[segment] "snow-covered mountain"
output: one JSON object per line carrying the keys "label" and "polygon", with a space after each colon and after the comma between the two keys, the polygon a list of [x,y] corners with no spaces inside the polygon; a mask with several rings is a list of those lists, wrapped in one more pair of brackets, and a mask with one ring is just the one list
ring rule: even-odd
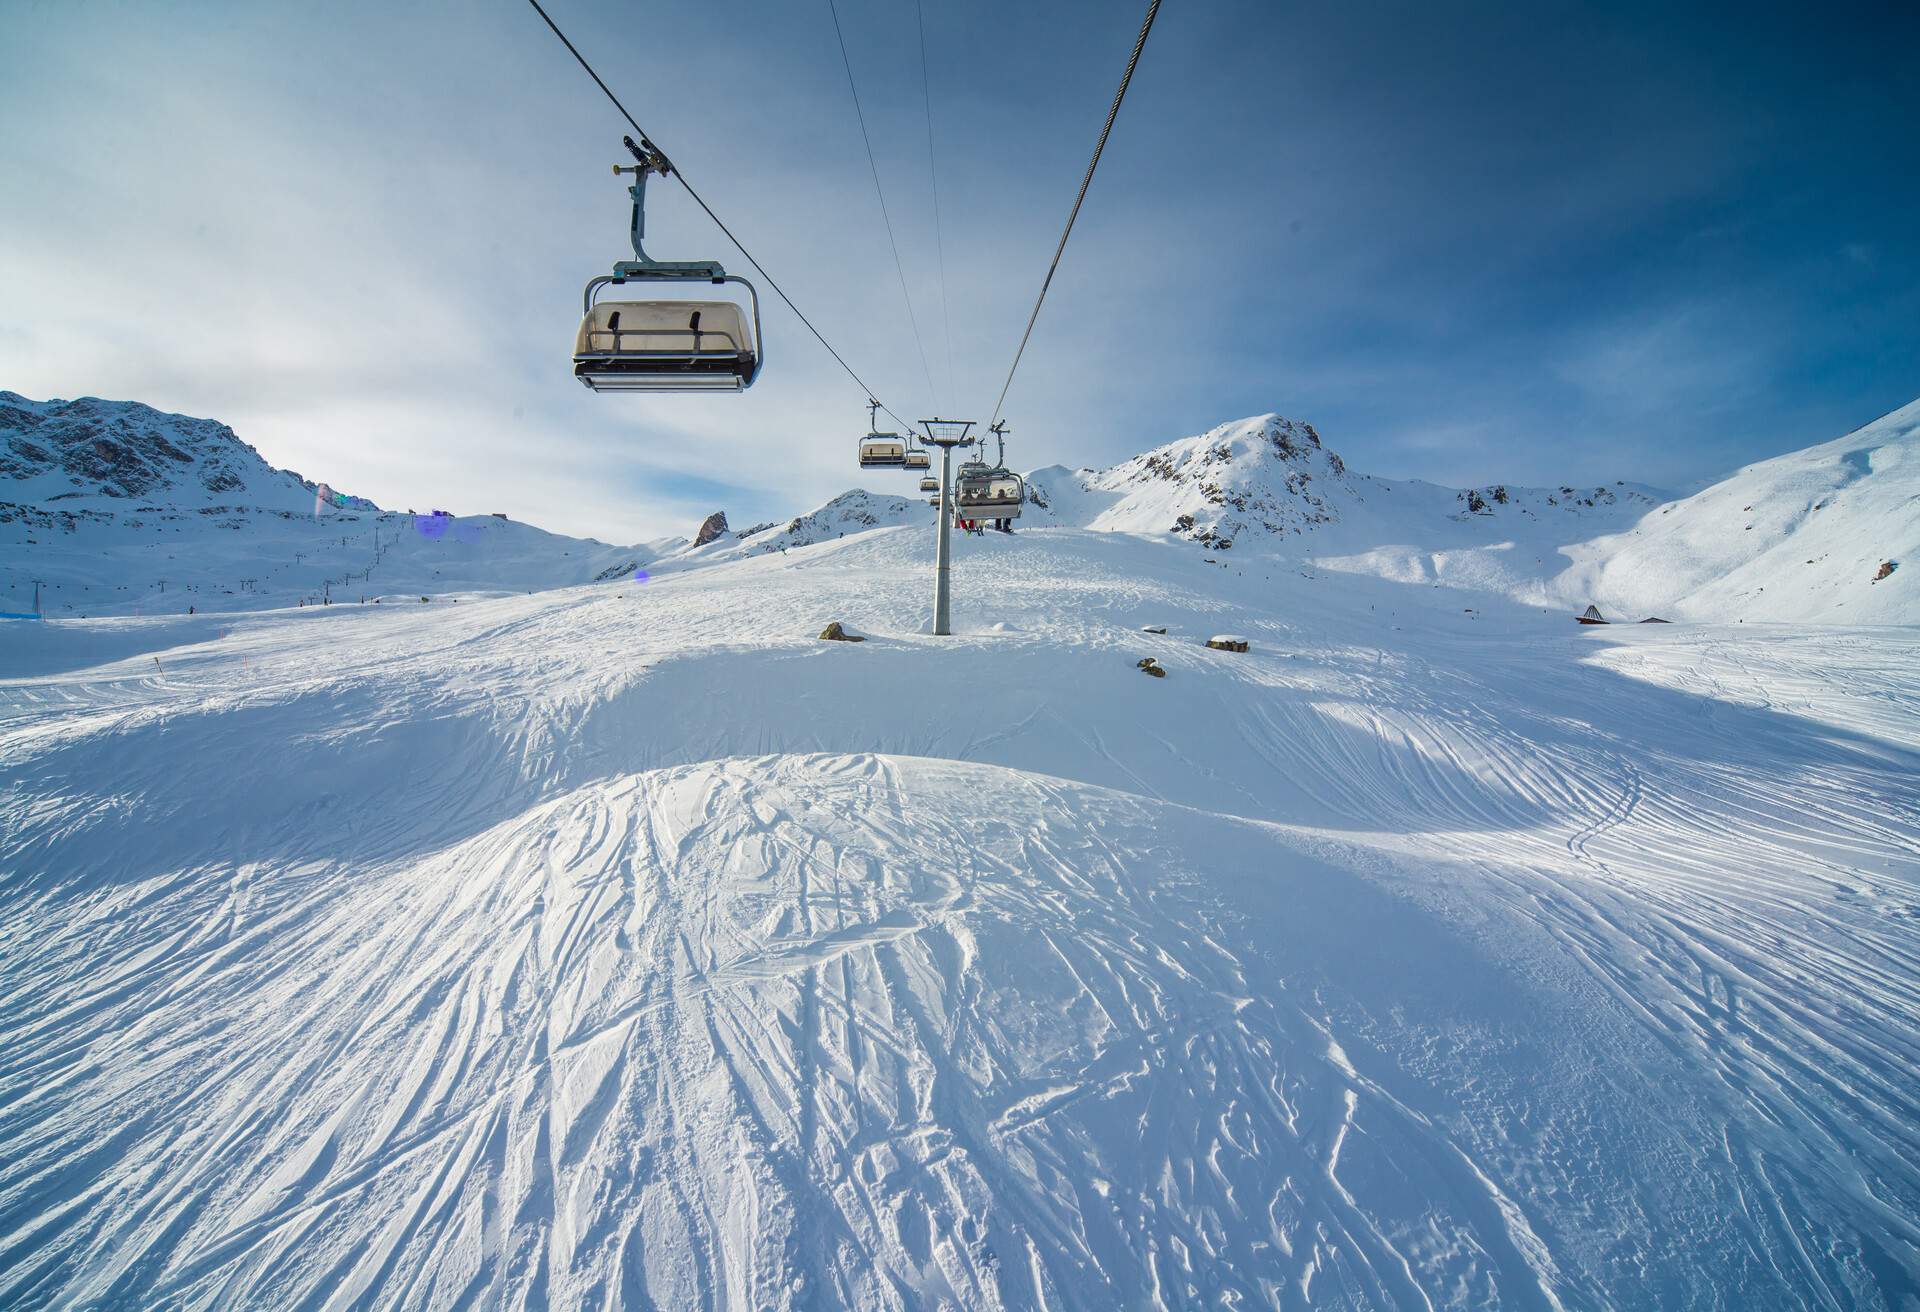
{"label": "snow-covered mountain", "polygon": [[0,611],[24,612],[38,593],[43,613],[60,618],[109,614],[261,609],[332,601],[545,589],[625,576],[686,544],[684,538],[622,547],[556,534],[494,515],[454,515],[442,510],[390,511],[271,465],[227,426],[213,420],[160,412],[141,403],[87,398],[38,402],[0,391]]}
{"label": "snow-covered mountain", "polygon": [[68,516],[87,511],[118,513],[134,507],[156,510],[200,510],[213,507],[313,513],[318,500],[338,510],[377,511],[372,502],[325,489],[293,472],[275,468],[224,424],[208,419],[165,413],[141,403],[84,398],[38,402],[0,389],[0,515],[25,507]]}
{"label": "snow-covered mountain", "polygon": [[[1415,481],[1396,481],[1354,473],[1311,425],[1268,414],[1225,424],[1199,435],[1180,439],[1103,470],[1039,469],[1028,477],[1035,521],[1101,530],[1176,535],[1222,551],[1234,545],[1302,552],[1390,540],[1396,532],[1439,533],[1470,542],[1501,536],[1518,521],[1544,521],[1550,532],[1580,531],[1572,526],[1615,522],[1667,499],[1655,489],[1618,482],[1610,487],[1546,489],[1499,485],[1478,489],[1451,489]],[[1283,542],[1289,535],[1309,538],[1300,544]]]}
{"label": "snow-covered mountain", "polygon": [[1356,496],[1356,484],[1337,455],[1325,449],[1312,426],[1270,414],[1220,426],[1204,434],[1176,441],[1101,471],[1067,471],[1057,466],[1033,472],[1028,492],[1039,513],[1036,520],[1101,530],[1181,534],[1214,547],[1227,547],[1244,534],[1283,535],[1335,520],[1341,503]]}
{"label": "snow-covered mountain", "polygon": [[1580,610],[1595,602],[1618,618],[1920,623],[1920,592],[1899,565],[1920,550],[1920,401],[1838,440],[1755,465],[1682,501],[1645,485],[1450,488],[1356,474],[1309,425],[1269,414],[1219,426],[1100,471],[1044,468],[1030,475],[1031,523],[1169,536],[1210,548],[1284,554],[1329,570],[1500,596],[1547,608]]}
{"label": "snow-covered mountain", "polygon": [[855,488],[839,495],[813,511],[782,522],[751,527],[738,533],[726,532],[707,543],[678,549],[662,561],[662,568],[682,568],[791,550],[879,528],[916,524],[932,526],[934,513],[926,498],[879,494]]}
{"label": "snow-covered mountain", "polygon": [[[1325,573],[1368,575],[1562,611],[1597,604],[1614,618],[1920,623],[1919,572],[1900,568],[1920,544],[1920,460],[1913,456],[1920,401],[1846,438],[1751,467],[1682,501],[1643,485],[1451,488],[1354,472],[1311,425],[1270,414],[1224,424],[1098,471],[1048,467],[1032,472],[1023,528],[1067,527],[1175,540],[1213,551],[1287,556]],[[37,403],[0,392],[0,610],[25,608],[39,579],[46,613],[69,616],[202,607],[255,609],[315,598],[522,591],[685,570],[824,542],[884,527],[932,524],[934,512],[921,497],[851,490],[805,515],[733,532],[715,515],[704,543],[675,538],[616,548],[490,517],[393,514],[273,468],[223,424],[94,399]]]}
{"label": "snow-covered mountain", "polygon": [[1643,516],[1631,529],[1569,547],[1573,563],[1557,583],[1560,598],[1586,597],[1623,612],[1658,610],[1683,618],[1809,621],[1851,623],[1920,623],[1920,400],[1838,439],[1746,467],[1716,485]]}

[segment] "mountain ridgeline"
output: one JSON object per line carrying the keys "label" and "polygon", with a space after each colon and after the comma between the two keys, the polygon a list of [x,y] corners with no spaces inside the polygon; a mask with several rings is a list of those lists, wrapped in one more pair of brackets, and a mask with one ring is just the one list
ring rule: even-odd
{"label": "mountain ridgeline", "polygon": [[[1920,547],[1920,401],[1845,437],[1751,466],[1684,500],[1641,484],[1451,487],[1356,473],[1312,425],[1272,413],[1224,424],[1097,470],[1051,466],[1030,472],[1021,527],[1138,534],[1239,559],[1253,553],[1300,558],[1329,573],[1358,573],[1551,608],[1597,606],[1612,617],[1721,621],[1920,623],[1920,597],[1902,566]],[[933,525],[927,497],[853,489],[788,520],[733,531],[719,512],[695,536],[616,547],[486,516],[396,514],[271,465],[224,424],[98,398],[38,402],[0,391],[0,609],[20,607],[36,580],[48,593],[47,615],[111,614],[192,604],[215,608],[257,608],[365,596],[520,591],[619,581],[818,545],[874,530]]]}

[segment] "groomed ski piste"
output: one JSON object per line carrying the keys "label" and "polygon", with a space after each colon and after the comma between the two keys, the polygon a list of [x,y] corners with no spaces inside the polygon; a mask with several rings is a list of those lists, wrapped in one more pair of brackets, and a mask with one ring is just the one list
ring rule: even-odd
{"label": "groomed ski piste", "polygon": [[[418,603],[14,623],[0,663],[0,1307],[1912,1308],[1920,1277],[1920,628],[1737,617],[1579,628],[1567,608],[1462,587],[1438,555],[1417,569],[1334,536],[1321,564],[1293,537],[1210,550],[1159,532],[1042,525],[955,542],[956,637],[928,637],[932,531],[920,521],[572,588]],[[1888,507],[1911,472],[1914,407],[1860,464]],[[1214,633],[1245,635],[1247,654],[1206,649]],[[818,641],[832,619],[867,641]]]}

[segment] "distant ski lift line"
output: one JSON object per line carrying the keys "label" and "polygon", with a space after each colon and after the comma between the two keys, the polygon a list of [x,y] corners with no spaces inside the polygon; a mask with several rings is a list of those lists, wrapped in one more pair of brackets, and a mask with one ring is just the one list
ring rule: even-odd
{"label": "distant ski lift line", "polygon": [[[673,170],[688,194],[841,367],[867,396],[877,396],[876,391],[867,385],[771,275],[705,201],[676,165]],[[529,4],[633,129],[643,145],[658,150],[649,136],[538,1],[529,0]],[[891,406],[880,407],[904,427],[911,427]]]}

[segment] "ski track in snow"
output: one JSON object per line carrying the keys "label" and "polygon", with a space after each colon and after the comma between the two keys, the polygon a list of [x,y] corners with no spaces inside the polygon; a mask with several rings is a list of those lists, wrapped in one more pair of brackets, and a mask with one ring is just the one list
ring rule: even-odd
{"label": "ski track in snow", "polygon": [[[0,689],[0,1306],[285,1307],[1894,1307],[1920,1297],[1920,642],[1913,629],[1666,628],[1588,632],[1508,606],[1469,618],[1426,588],[1314,579],[1256,554],[1224,564],[1119,535],[1057,530],[962,544],[960,639],[920,638],[928,553],[920,532],[886,531],[662,580],[440,608],[101,623]],[[875,636],[859,648],[811,640],[836,616]],[[1198,647],[1214,631],[1248,633],[1247,657]],[[1131,662],[1151,652],[1171,677],[1142,680]]]}

